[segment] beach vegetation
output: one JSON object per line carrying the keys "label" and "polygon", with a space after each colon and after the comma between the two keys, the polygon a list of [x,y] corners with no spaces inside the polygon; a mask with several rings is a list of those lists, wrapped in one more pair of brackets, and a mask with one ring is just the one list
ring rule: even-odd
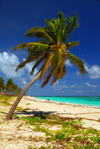
{"label": "beach vegetation", "polygon": [[45,149],[45,147],[43,146],[41,146],[40,149]]}
{"label": "beach vegetation", "polygon": [[[30,116],[21,117],[18,119],[17,120],[15,124],[15,126],[17,122],[17,130],[21,132],[17,133],[20,135],[14,135],[16,134],[9,136],[8,134],[8,139],[6,136],[6,140],[11,141],[17,140],[17,139],[21,141],[30,141],[31,147],[29,144],[28,148],[32,148],[33,149],[37,148],[54,149],[58,148],[71,149],[99,149],[100,147],[100,131],[97,130],[92,128],[84,128],[82,122],[78,119],[67,119],[66,117],[64,118],[57,115],[50,115],[42,114],[45,118],[46,119],[42,119],[41,115],[30,117]],[[40,141],[41,146],[37,147],[33,144],[38,142],[39,143]],[[26,132],[29,131],[29,135],[25,136],[23,132],[22,134],[22,131]],[[6,123],[4,124],[9,124],[9,122],[11,126],[12,122],[10,121],[2,121]],[[59,126],[61,129],[54,129]],[[2,141],[3,135],[3,134],[0,137]],[[1,126],[0,131],[2,131],[2,127]],[[45,145],[41,144],[42,141]],[[16,117],[18,115],[12,115]],[[51,128],[55,128],[53,129],[55,130],[51,129]],[[28,129],[29,128],[31,129]]]}
{"label": "beach vegetation", "polygon": [[8,141],[11,141],[13,139],[9,138]]}
{"label": "beach vegetation", "polygon": [[5,85],[4,81],[2,77],[0,77],[0,95],[3,96],[1,95],[5,96],[5,100],[7,97],[7,96],[14,95],[12,96],[19,95],[22,91],[21,87],[17,87],[19,86],[13,82],[13,79],[8,79]]}
{"label": "beach vegetation", "polygon": [[[36,131],[44,132],[45,134],[45,140],[44,137],[40,137],[36,139],[35,137],[30,138],[35,141],[35,140],[39,141],[40,140],[45,141],[46,144],[51,143],[49,144],[53,144],[50,147],[51,149],[59,146],[61,148],[84,149],[90,149],[88,148],[95,149],[99,149],[100,143],[100,131],[96,130],[92,128],[85,128],[82,126],[82,122],[78,119],[74,120],[67,120],[69,119],[58,117],[60,116],[47,115],[43,115],[47,118],[45,120],[40,117],[41,116],[29,117],[22,117],[22,120],[26,121],[31,125],[35,127],[35,128],[32,130],[38,132]],[[53,126],[57,127],[58,125],[61,126],[62,126],[60,130],[56,129],[52,131],[49,129]],[[47,147],[43,146],[41,147],[43,147],[47,149]],[[62,118],[62,122],[61,121]],[[48,128],[47,126],[48,124]]]}
{"label": "beach vegetation", "polygon": [[[45,19],[46,23],[46,25],[42,27],[40,27],[36,26],[30,29],[26,32],[26,37],[31,38],[29,37],[34,37],[38,38],[38,40],[34,42],[30,43],[24,43],[20,44],[14,48],[14,50],[18,49],[22,50],[27,48],[28,54],[27,58],[25,61],[18,65],[16,71],[17,71],[25,66],[26,64],[34,61],[35,63],[30,73],[30,75],[33,75],[34,71],[37,67],[39,68],[39,71],[38,72],[34,78],[25,88],[20,94],[12,106],[6,118],[8,120],[12,119],[12,116],[15,109],[18,104],[25,93],[34,82],[39,78],[42,82],[41,88],[43,88],[51,79],[51,85],[53,85],[58,79],[62,79],[66,74],[66,68],[65,63],[68,59],[79,68],[81,74],[83,75],[85,74],[85,70],[83,61],[75,55],[71,54],[70,49],[74,47],[79,45],[79,42],[77,41],[73,41],[69,42],[69,35],[71,35],[79,25],[79,19],[78,15],[74,12],[75,16],[73,17],[67,16],[67,18],[65,18],[64,13],[60,12],[58,14],[58,19],[54,18],[50,19],[51,20]],[[42,65],[41,67],[40,64]],[[39,67],[38,66],[40,66],[40,68]]]}
{"label": "beach vegetation", "polygon": [[13,113],[13,118],[19,118],[19,116],[18,115],[14,115]]}
{"label": "beach vegetation", "polygon": [[32,103],[26,103],[26,105],[30,105]]}
{"label": "beach vegetation", "polygon": [[[9,103],[15,101],[12,99],[16,98],[13,96],[13,97],[9,95],[2,95],[4,96],[0,96],[0,106],[2,106],[6,107],[7,106],[8,107],[9,105],[9,107],[13,104]],[[5,98],[6,98],[6,99],[5,100]]]}
{"label": "beach vegetation", "polygon": [[23,112],[23,108],[22,107],[17,107],[16,110],[20,111],[18,112]]}

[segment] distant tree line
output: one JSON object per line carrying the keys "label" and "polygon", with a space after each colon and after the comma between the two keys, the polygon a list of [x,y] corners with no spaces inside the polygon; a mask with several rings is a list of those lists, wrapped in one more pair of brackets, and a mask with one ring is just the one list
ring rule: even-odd
{"label": "distant tree line", "polygon": [[0,92],[4,92],[9,94],[12,95],[19,95],[20,94],[22,90],[20,86],[19,88],[18,85],[13,82],[13,79],[8,79],[8,80],[5,85],[4,81],[2,77],[0,77]]}

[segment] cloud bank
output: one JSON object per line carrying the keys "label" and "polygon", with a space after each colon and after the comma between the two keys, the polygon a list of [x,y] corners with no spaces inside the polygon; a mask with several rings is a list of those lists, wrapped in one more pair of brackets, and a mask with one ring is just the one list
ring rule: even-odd
{"label": "cloud bank", "polygon": [[87,82],[86,81],[86,85],[90,87],[94,87],[93,88],[100,86],[98,85],[91,85]]}
{"label": "cloud bank", "polygon": [[57,90],[61,90],[65,88],[82,88],[84,86],[78,86],[77,84],[69,86],[65,85],[65,82],[64,82],[60,85],[58,81],[55,83],[53,83],[55,84],[51,86],[52,89]]}
{"label": "cloud bank", "polygon": [[19,61],[17,57],[17,56],[12,53],[11,54],[6,52],[1,53],[3,54],[0,53],[0,71],[5,74],[7,78],[14,78],[22,76],[24,74],[24,70],[22,69],[21,69],[17,72],[14,70],[18,67],[16,66],[19,65]]}
{"label": "cloud bank", "polygon": [[91,67],[87,64],[84,65],[86,70],[89,74],[89,78],[94,79],[99,79],[100,77],[100,67],[96,65],[91,66]]}
{"label": "cloud bank", "polygon": [[[21,69],[20,69],[16,72],[15,70],[20,63],[18,58],[15,54],[11,53],[3,52],[4,53],[0,53],[0,70],[6,77],[6,78],[10,79],[8,78],[14,78],[19,81],[21,81],[19,82],[25,85],[27,84],[26,81],[27,78],[30,77],[30,79],[34,78],[34,77],[38,71],[36,70],[38,69],[35,69],[34,74],[32,76],[28,76],[25,78],[26,77],[22,75],[25,75],[26,70],[27,72],[28,70],[29,74],[34,64],[34,62],[28,64],[24,67]],[[24,58],[23,61],[25,60]]]}

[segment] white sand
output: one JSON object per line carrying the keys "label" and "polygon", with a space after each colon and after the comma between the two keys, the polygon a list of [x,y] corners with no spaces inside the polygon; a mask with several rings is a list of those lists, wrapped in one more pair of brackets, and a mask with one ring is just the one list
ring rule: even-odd
{"label": "white sand", "polygon": [[[98,130],[100,130],[100,122],[98,121],[100,118],[100,108],[91,107],[67,104],[54,103],[54,102],[40,100],[32,97],[30,96],[24,96],[18,105],[18,107],[22,107],[23,109],[27,109],[28,113],[26,113],[26,116],[41,112],[51,114],[51,115],[54,114],[65,117],[70,118],[70,117],[75,118],[80,117],[78,118],[83,118],[82,120],[84,123],[83,127],[92,127]],[[19,120],[15,119],[9,121],[5,121],[6,115],[7,114],[0,113],[0,149],[27,149],[31,147],[38,148],[42,146],[52,146],[49,143],[45,144],[45,141],[42,140],[38,141],[38,140],[35,142],[30,140],[30,138],[31,136],[36,138],[37,140],[40,136],[41,137],[45,138],[45,133],[41,132],[34,132],[33,130],[34,128],[35,127],[28,124],[26,124],[26,122],[20,119]],[[56,126],[48,127],[51,131],[54,130],[59,130],[63,128],[59,125]],[[10,108],[1,106],[0,109],[6,111],[4,112],[8,112],[9,109]],[[25,116],[25,114],[20,112],[18,116]],[[17,114],[17,111],[15,111],[15,114]],[[22,125],[20,128],[20,124]],[[22,136],[22,140],[21,138]],[[9,140],[10,138],[10,142]]]}
{"label": "white sand", "polygon": [[[96,129],[100,130],[100,121],[99,123],[100,117],[100,108],[85,106],[76,105],[66,104],[62,104],[54,102],[52,102],[44,100],[38,99],[34,97],[28,96],[29,97],[25,96],[24,96],[22,100],[21,101],[18,106],[23,107],[25,109],[30,108],[31,110],[39,112],[40,111],[52,114],[56,114],[64,117],[70,117],[75,118],[80,117],[78,118],[83,118],[82,121],[85,122],[84,127],[92,127]],[[28,103],[30,103],[30,105],[25,105]]]}

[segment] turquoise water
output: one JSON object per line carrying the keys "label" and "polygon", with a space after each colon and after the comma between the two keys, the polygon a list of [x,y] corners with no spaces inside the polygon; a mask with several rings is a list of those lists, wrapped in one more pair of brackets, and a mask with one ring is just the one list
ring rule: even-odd
{"label": "turquoise water", "polygon": [[49,99],[50,99],[50,101],[58,102],[63,103],[68,103],[73,104],[84,105],[91,106],[100,107],[100,97],[37,97],[37,98],[46,100]]}

